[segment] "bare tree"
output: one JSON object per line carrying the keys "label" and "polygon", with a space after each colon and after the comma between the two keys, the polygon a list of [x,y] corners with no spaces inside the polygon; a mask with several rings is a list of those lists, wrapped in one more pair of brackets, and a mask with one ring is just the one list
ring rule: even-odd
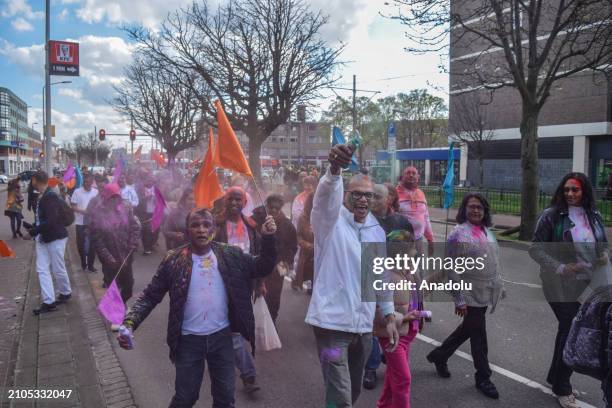
{"label": "bare tree", "polygon": [[452,138],[456,141],[467,144],[470,150],[477,158],[479,165],[479,182],[478,186],[482,189],[484,176],[484,161],[485,149],[487,142],[493,138],[495,132],[491,129],[486,110],[487,102],[480,99],[478,93],[470,93],[459,96],[452,101],[452,114],[449,124],[450,129],[453,133]]}
{"label": "bare tree", "polygon": [[457,89],[451,89],[451,95],[473,91],[494,90],[506,87],[514,88],[520,96],[522,105],[520,129],[521,141],[522,194],[520,239],[531,239],[537,216],[538,168],[538,120],[540,112],[547,101],[555,82],[583,72],[604,73],[609,70],[612,53],[612,3],[608,0],[476,0],[467,2],[443,0],[394,0],[394,5],[399,6],[399,12],[394,16],[407,25],[408,50],[418,52],[442,50],[451,42],[450,76],[456,78]]}
{"label": "bare tree", "polygon": [[[303,0],[236,0],[225,3],[213,11],[205,0],[169,16],[158,32],[152,32],[142,27],[129,27],[125,30],[138,45],[156,59],[183,71],[195,73],[209,89],[213,98],[221,100],[228,117],[234,129],[244,131],[249,140],[249,163],[255,177],[259,177],[261,145],[278,126],[287,122],[295,105],[308,103],[319,95],[319,90],[335,82],[332,74],[338,63],[338,57],[343,47],[331,48],[318,34],[329,19],[319,12],[312,12]],[[215,126],[213,101],[206,95],[199,98],[209,124]]]}
{"label": "bare tree", "polygon": [[202,112],[198,97],[206,94],[205,89],[198,80],[194,73],[181,70],[170,64],[161,63],[145,53],[137,53],[133,63],[125,69],[125,80],[119,85],[114,87],[117,96],[110,102],[116,111],[134,122],[136,127],[160,142],[161,146],[167,151],[169,164],[173,163],[177,154],[181,151],[196,145],[202,138],[205,129],[198,125]]}
{"label": "bare tree", "polygon": [[80,134],[75,137],[73,146],[79,161],[79,165],[86,163],[90,165],[96,164],[96,150],[98,162],[105,163],[110,154],[110,147],[105,143],[100,142],[97,137],[92,131],[86,134]]}

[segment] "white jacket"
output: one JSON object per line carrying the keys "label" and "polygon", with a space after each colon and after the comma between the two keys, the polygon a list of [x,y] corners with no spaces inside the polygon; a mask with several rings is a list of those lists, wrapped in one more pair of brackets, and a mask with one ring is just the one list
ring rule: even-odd
{"label": "white jacket", "polygon": [[[385,232],[373,215],[369,214],[363,224],[355,223],[353,214],[343,206],[344,189],[341,175],[332,175],[329,169],[319,182],[314,198],[311,220],[314,236],[315,279],[312,296],[305,322],[311,325],[327,329],[353,333],[365,333],[372,332],[376,304],[372,302],[362,302],[361,293],[361,242],[386,242]],[[393,302],[378,302],[384,314],[394,313]]]}

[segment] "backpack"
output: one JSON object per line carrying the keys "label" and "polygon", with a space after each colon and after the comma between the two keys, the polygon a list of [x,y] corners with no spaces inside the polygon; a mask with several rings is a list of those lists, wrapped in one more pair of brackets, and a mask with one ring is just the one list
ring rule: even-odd
{"label": "backpack", "polygon": [[573,371],[601,380],[606,377],[608,369],[608,351],[611,347],[608,343],[612,320],[612,285],[608,285],[599,288],[582,304],[577,314],[573,320],[563,352],[563,360]]}
{"label": "backpack", "polygon": [[66,227],[70,226],[75,221],[75,217],[74,210],[70,207],[66,201],[58,197],[59,200],[61,204],[60,205],[61,210],[60,214],[62,221],[63,225]]}

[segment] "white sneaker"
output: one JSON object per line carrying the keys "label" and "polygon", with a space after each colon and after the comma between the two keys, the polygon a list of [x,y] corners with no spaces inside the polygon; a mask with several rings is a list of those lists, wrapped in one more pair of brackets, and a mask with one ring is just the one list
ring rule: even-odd
{"label": "white sneaker", "polygon": [[576,401],[575,396],[572,394],[564,396],[557,396],[557,399],[561,407],[566,408],[580,408]]}

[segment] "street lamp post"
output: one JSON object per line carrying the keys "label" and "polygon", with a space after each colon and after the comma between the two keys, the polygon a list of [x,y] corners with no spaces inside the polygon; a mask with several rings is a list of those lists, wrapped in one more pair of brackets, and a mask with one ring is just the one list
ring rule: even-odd
{"label": "street lamp post", "polygon": [[52,175],[52,160],[51,156],[52,146],[51,125],[50,120],[51,114],[50,103],[45,104],[46,99],[50,100],[50,89],[52,85],[73,83],[70,81],[61,81],[50,83],[47,82],[42,88],[42,117],[43,139],[43,151],[45,155],[45,168],[49,175]]}

